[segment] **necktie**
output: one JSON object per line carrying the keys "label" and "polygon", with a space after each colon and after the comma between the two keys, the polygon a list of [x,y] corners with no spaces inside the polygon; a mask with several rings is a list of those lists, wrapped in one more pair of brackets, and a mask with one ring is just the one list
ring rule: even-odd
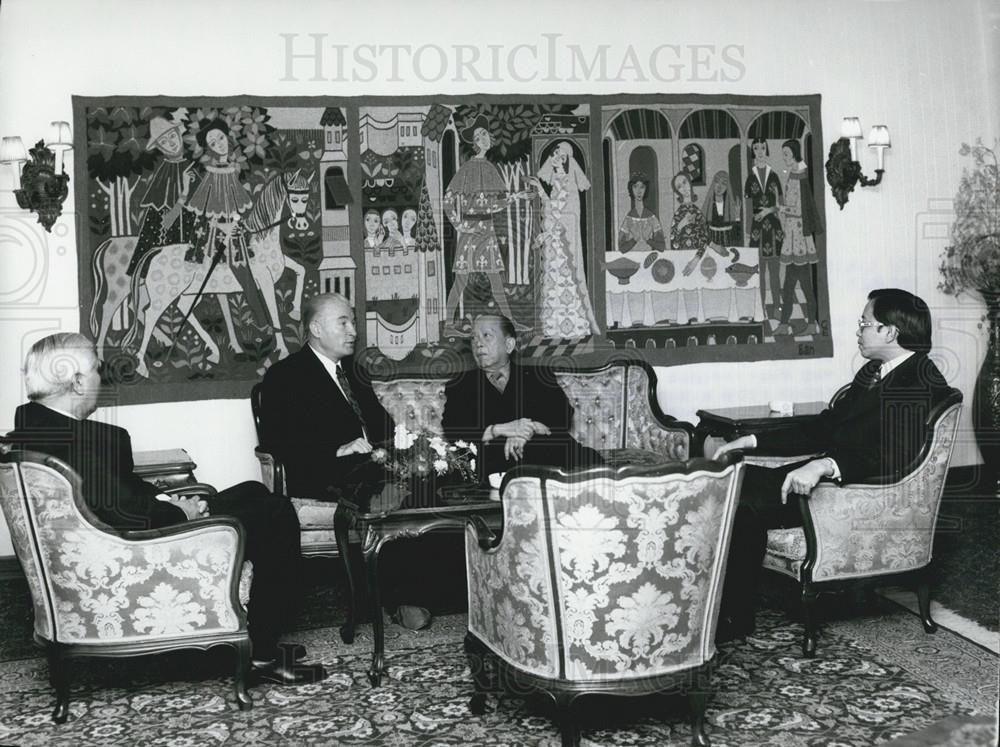
{"label": "necktie", "polygon": [[341,365],[336,365],[336,374],[337,380],[348,402],[364,429],[365,425],[365,421],[360,407],[354,395],[349,381]]}
{"label": "necktie", "polygon": [[491,383],[500,393],[504,392],[507,381],[507,377],[505,371],[497,371],[489,374],[488,378]]}

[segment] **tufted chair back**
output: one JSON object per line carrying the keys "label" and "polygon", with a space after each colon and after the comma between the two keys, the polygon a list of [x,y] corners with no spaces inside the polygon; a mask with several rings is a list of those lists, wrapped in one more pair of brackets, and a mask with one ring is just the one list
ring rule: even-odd
{"label": "tufted chair back", "polygon": [[504,520],[502,537],[495,547],[483,551],[473,528],[466,531],[469,605],[469,632],[508,665],[541,678],[578,684],[611,684],[658,677],[703,666],[715,655],[714,635],[729,540],[742,474],[742,463],[692,462],[652,467],[600,468],[570,475],[554,469],[522,466],[508,473],[501,488]]}
{"label": "tufted chair back", "polygon": [[24,570],[33,603],[35,641],[47,648],[51,681],[56,690],[57,702],[52,718],[59,724],[67,720],[69,709],[69,681],[63,659],[73,656],[129,656],[185,648],[205,648],[223,643],[237,650],[235,693],[240,709],[252,707],[245,682],[251,656],[245,609],[251,575],[250,563],[243,564],[244,545],[243,530],[238,520],[222,517],[203,519],[156,530],[119,532],[98,521],[82,498],[80,477],[60,460],[37,452],[12,450],[0,447],[0,502],[18,559]]}
{"label": "tufted chair back", "polygon": [[[655,390],[655,376],[649,366],[637,361],[617,361],[599,368],[557,372],[556,377],[574,409],[571,433],[580,443],[602,452],[624,449],[641,450],[661,454],[670,459],[683,461],[690,456],[690,426],[663,414],[658,406]],[[414,377],[372,382],[375,393],[396,424],[405,424],[409,430],[425,430],[441,434],[447,378]]]}

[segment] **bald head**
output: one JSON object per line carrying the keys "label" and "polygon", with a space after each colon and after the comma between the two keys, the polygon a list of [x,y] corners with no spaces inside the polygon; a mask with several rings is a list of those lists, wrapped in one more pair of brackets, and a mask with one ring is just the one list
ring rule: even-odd
{"label": "bald head", "polygon": [[354,320],[354,311],[348,299],[341,294],[331,293],[315,296],[307,300],[303,309],[303,322],[310,346],[327,357],[335,361],[352,354],[356,338],[356,330]]}

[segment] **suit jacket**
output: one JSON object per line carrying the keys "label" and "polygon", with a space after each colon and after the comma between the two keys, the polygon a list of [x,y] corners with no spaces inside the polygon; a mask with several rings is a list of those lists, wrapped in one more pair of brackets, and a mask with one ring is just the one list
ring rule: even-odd
{"label": "suit jacket", "polygon": [[844,483],[877,476],[899,477],[918,454],[927,436],[926,419],[930,410],[947,396],[950,388],[935,364],[925,354],[917,353],[891,371],[881,382],[873,383],[881,363],[871,360],[858,372],[846,394],[812,421],[800,426],[792,426],[765,433],[756,434],[758,450],[781,454],[817,452],[835,459],[841,472]]}
{"label": "suit jacket", "polygon": [[[362,425],[344,394],[308,345],[271,366],[264,377],[261,407],[261,445],[279,457],[285,467],[288,490],[294,496],[333,500],[340,496],[342,485],[360,465],[370,460],[366,454],[337,458],[336,453],[339,447],[363,435]],[[387,439],[390,418],[375,396],[368,378],[356,369],[351,358],[344,358],[341,363],[363,415],[369,439],[373,444]]]}
{"label": "suit jacket", "polygon": [[159,489],[135,475],[130,437],[127,431],[116,426],[92,420],[76,420],[35,402],[18,406],[15,415],[15,429],[6,436],[17,448],[42,452],[65,462],[81,476],[84,500],[93,513],[104,523],[118,530],[134,530],[156,528],[179,523],[187,519],[180,507],[155,499]]}
{"label": "suit jacket", "polygon": [[451,381],[446,388],[446,403],[443,418],[443,427],[448,440],[463,439],[479,442],[485,429],[492,424],[504,423],[524,417],[543,423],[550,428],[553,437],[568,438],[573,410],[563,390],[549,369],[521,366],[511,363],[509,380],[502,395],[479,368],[467,371]]}

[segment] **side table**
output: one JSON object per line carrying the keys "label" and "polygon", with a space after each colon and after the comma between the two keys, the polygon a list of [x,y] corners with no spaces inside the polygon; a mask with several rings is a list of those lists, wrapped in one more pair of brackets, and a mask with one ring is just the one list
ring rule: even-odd
{"label": "side table", "polygon": [[472,517],[478,516],[494,530],[502,525],[502,510],[498,495],[492,500],[488,489],[473,486],[460,490],[439,491],[434,501],[437,505],[378,512],[358,506],[347,500],[338,500],[334,522],[338,548],[344,561],[348,583],[348,618],[340,630],[342,640],[347,643],[353,643],[357,619],[354,569],[348,549],[348,532],[354,528],[361,535],[363,561],[372,614],[374,645],[372,663],[368,673],[369,683],[377,688],[386,672],[384,649],[384,620],[378,580],[378,558],[384,545],[396,539],[419,536],[436,529],[449,528],[463,528]]}
{"label": "side table", "polygon": [[188,453],[181,448],[163,450],[137,451],[133,453],[134,473],[141,478],[155,484],[162,489],[168,489],[193,484],[197,482],[194,476],[195,464]]}

